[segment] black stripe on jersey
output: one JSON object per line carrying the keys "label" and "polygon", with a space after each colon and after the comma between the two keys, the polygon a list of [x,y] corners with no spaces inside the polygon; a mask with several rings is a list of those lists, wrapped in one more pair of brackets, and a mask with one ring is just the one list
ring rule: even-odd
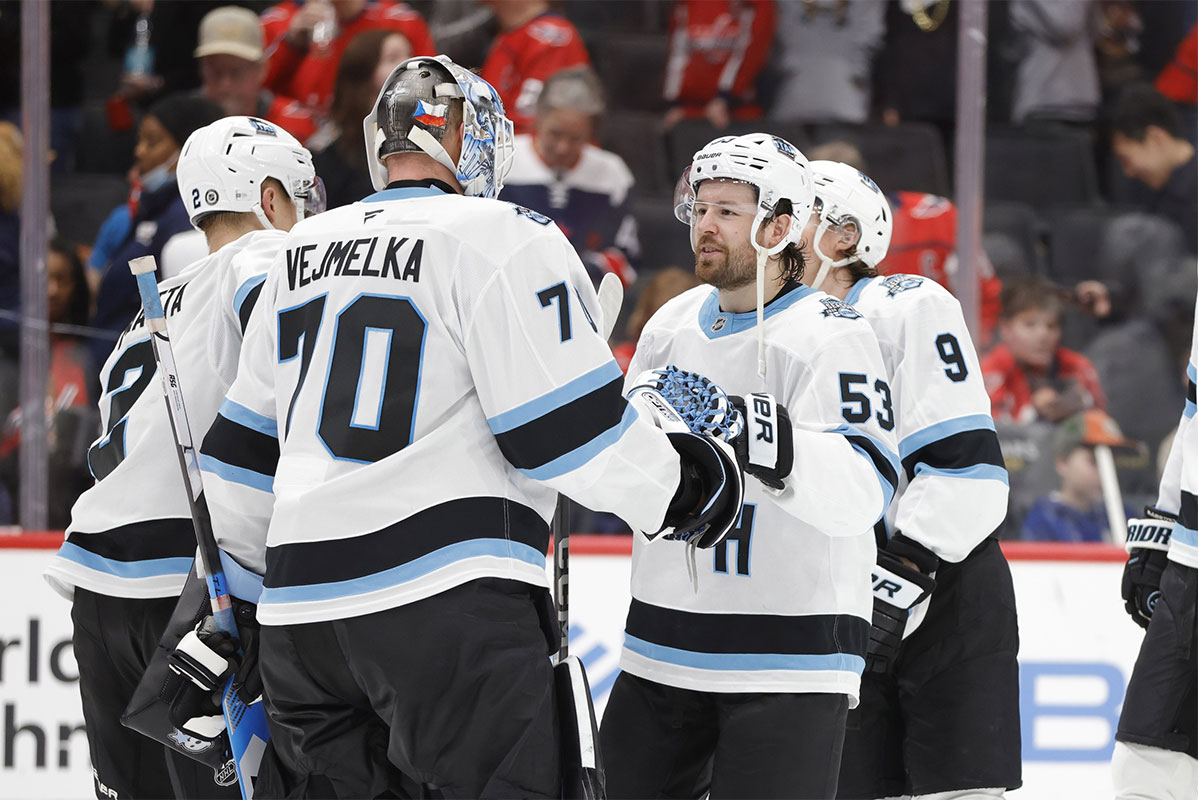
{"label": "black stripe on jersey", "polygon": [[188,519],[163,519],[138,522],[101,532],[93,533],[74,531],[67,536],[66,541],[87,551],[107,559],[126,562],[194,556],[197,547],[192,520]]}
{"label": "black stripe on jersey", "polygon": [[454,500],[426,509],[378,531],[344,539],[289,543],[267,548],[265,587],[299,586],[356,579],[400,566],[453,544],[487,538],[506,539],[528,545],[543,553],[547,552],[550,530],[548,524],[531,508],[502,498],[474,497]]}
{"label": "black stripe on jersey", "polygon": [[1180,525],[1191,530],[1198,530],[1198,498],[1193,494],[1183,489],[1180,494],[1180,507],[1178,520]]}
{"label": "black stripe on jersey", "polygon": [[749,654],[823,655],[841,653],[865,657],[871,623],[856,616],[841,614],[791,616],[762,614],[700,613],[660,607],[633,598],[627,618],[626,631],[629,635],[658,645],[695,652]]}
{"label": "black stripe on jersey", "polygon": [[908,455],[902,462],[904,470],[909,480],[913,479],[917,465],[921,463],[935,469],[960,469],[987,464],[1001,467],[1005,467],[998,438],[994,430],[984,429],[974,429],[957,433],[928,444]]}
{"label": "black stripe on jersey", "polygon": [[203,441],[201,452],[225,464],[271,477],[275,475],[280,452],[279,442],[276,438],[244,426],[218,414]]}
{"label": "black stripe on jersey", "polygon": [[893,487],[897,490],[898,482],[898,476],[891,462],[869,437],[850,434],[845,434],[846,440],[865,451],[870,457],[880,475]]}
{"label": "black stripe on jersey", "polygon": [[260,281],[257,285],[252,288],[247,294],[238,310],[239,321],[243,335],[248,324],[251,313],[261,293],[262,287],[265,281]]}
{"label": "black stripe on jersey", "polygon": [[623,376],[524,424],[495,436],[503,455],[517,469],[535,469],[579,448],[608,430],[620,424],[627,406],[623,396]]}
{"label": "black stripe on jersey", "polygon": [[1198,405],[1198,391],[1196,388],[1194,381],[1187,381],[1187,398],[1189,401]]}

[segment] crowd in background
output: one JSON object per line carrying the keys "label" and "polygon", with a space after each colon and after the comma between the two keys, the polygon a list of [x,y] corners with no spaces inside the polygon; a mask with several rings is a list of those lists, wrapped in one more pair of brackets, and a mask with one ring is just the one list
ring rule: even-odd
{"label": "crowd in background", "polygon": [[[288,130],[311,149],[332,208],[371,193],[360,124],[391,68],[410,56],[445,53],[494,84],[517,128],[516,158],[502,198],[547,215],[563,228],[596,282],[607,272],[618,274],[630,293],[612,348],[625,365],[644,322],[664,301],[695,284],[685,230],[672,219],[672,186],[696,148],[723,132],[773,131],[813,157],[844,161],[870,174],[889,194],[895,233],[882,272],[922,274],[956,290],[956,208],[951,198],[959,4],[954,0],[462,0],[289,0],[279,3],[215,0],[55,0],[51,1],[51,202],[55,237],[49,257],[51,525],[65,526],[73,499],[89,483],[86,450],[98,431],[99,368],[139,305],[126,261],[151,253],[170,276],[207,252],[202,236],[190,228],[172,171],[190,132],[228,113],[260,116]],[[1109,539],[1094,455],[1096,445],[1112,446],[1128,505],[1151,498],[1185,395],[1185,373],[1198,273],[1198,1],[995,0],[988,5],[985,255],[976,265],[982,319],[975,334],[1013,489],[1004,537],[1080,541]],[[0,493],[0,525],[17,523],[19,229],[20,167],[20,2],[0,0]],[[580,512],[575,530],[620,530],[622,524]]]}

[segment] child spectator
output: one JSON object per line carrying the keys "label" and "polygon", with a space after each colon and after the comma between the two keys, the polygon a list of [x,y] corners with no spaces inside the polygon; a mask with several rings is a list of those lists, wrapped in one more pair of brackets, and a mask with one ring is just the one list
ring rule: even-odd
{"label": "child spectator", "polygon": [[480,72],[481,77],[492,85],[500,94],[507,116],[513,121],[516,133],[529,133],[532,129],[538,101],[544,83],[551,75],[565,68],[589,65],[590,59],[578,31],[566,18],[550,10],[549,3],[544,0],[483,0],[493,12],[501,31],[494,41]]}
{"label": "child spectator", "polygon": [[326,113],[330,104],[337,67],[348,44],[357,34],[374,29],[392,30],[402,34],[411,44],[413,55],[436,55],[437,51],[427,25],[421,16],[405,4],[386,0],[335,0],[331,3],[324,0],[287,0],[268,9],[262,16],[267,45],[267,71],[265,86],[272,91],[298,100],[319,115]]}
{"label": "child spectator", "polygon": [[755,83],[769,56],[775,21],[775,10],[772,0],[675,0],[670,26],[669,48],[664,87],[664,98],[668,106],[664,123],[667,130],[684,118],[705,118],[716,128],[725,128],[731,119],[756,119],[761,117],[762,109],[756,102]]}
{"label": "child spectator", "polygon": [[[1094,449],[1098,445],[1120,448],[1136,449],[1138,443],[1124,437],[1114,419],[1100,410],[1093,409],[1072,416],[1058,427],[1054,440],[1055,469],[1060,479],[1060,488],[1037,499],[1026,516],[1022,531],[1022,539],[1036,541],[1093,542],[1111,541],[1111,536]],[[1132,508],[1125,505],[1124,511],[1127,516],[1135,516]]]}
{"label": "child spectator", "polygon": [[516,135],[512,169],[506,178],[500,198],[548,216],[559,225],[579,255],[596,285],[604,273],[614,272],[626,287],[636,278],[632,266],[639,257],[639,245],[630,195],[635,180],[621,157],[591,144],[604,112],[603,88],[594,72],[584,67],[559,71],[548,79],[538,99],[534,133]]}
{"label": "child spectator", "polygon": [[1027,422],[1038,420],[1057,422],[1086,409],[1105,409],[1106,402],[1094,366],[1081,354],[1060,346],[1062,304],[1051,284],[1036,276],[1030,276],[1006,286],[1002,293],[1002,309],[999,326],[1000,342],[981,362],[994,418],[1015,422]]}
{"label": "child spectator", "polygon": [[265,69],[262,25],[257,15],[248,9],[227,5],[209,12],[200,22],[198,46],[194,52],[200,66],[201,94],[221,107],[226,115],[244,115],[260,117],[278,125],[303,143],[316,131],[316,122],[312,115],[295,100],[276,95],[263,88]]}

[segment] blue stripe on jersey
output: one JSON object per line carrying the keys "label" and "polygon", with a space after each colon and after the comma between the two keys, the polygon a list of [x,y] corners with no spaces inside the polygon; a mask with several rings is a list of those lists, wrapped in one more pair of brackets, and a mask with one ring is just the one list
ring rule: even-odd
{"label": "blue stripe on jersey", "polygon": [[219,554],[221,567],[224,573],[229,594],[238,599],[255,604],[259,602],[263,587],[263,578],[240,564],[224,551],[220,549]]}
{"label": "blue stripe on jersey", "polygon": [[1187,366],[1186,373],[1188,380],[1198,385],[1198,369],[1191,361]]}
{"label": "blue stripe on jersey", "polygon": [[935,468],[921,462],[915,466],[915,475],[939,476],[957,478],[997,480],[1009,486],[1009,477],[1005,468],[989,464],[979,464],[968,467],[951,469]]}
{"label": "blue stripe on jersey", "polygon": [[1178,524],[1174,526],[1171,536],[1172,541],[1178,542],[1180,544],[1191,547],[1198,548],[1198,532]]}
{"label": "blue stripe on jersey", "polygon": [[364,198],[359,202],[381,202],[426,197],[444,196],[447,192],[433,186],[408,186],[408,187],[386,188]]}
{"label": "blue stripe on jersey", "polygon": [[850,440],[850,444],[859,452],[868,458],[876,473],[886,498],[884,508],[888,506],[897,488],[901,466],[898,456],[883,442],[860,429],[845,425],[841,425],[828,432],[844,435],[848,437],[859,437],[868,442],[891,467],[893,478],[887,475],[878,467],[873,454],[859,444]]}
{"label": "blue stripe on jersey", "polygon": [[254,411],[227,398],[222,403],[218,413],[225,418],[246,428],[271,437],[277,439],[277,421]]}
{"label": "blue stripe on jersey", "polygon": [[903,460],[913,453],[929,444],[959,433],[972,430],[983,430],[996,431],[992,417],[987,414],[973,414],[936,423],[906,437],[899,442],[899,453]]}
{"label": "blue stripe on jersey", "polygon": [[226,481],[250,487],[268,493],[273,493],[274,477],[243,468],[227,464],[209,455],[201,454],[198,459],[202,471],[212,474]]}
{"label": "blue stripe on jersey", "polygon": [[275,605],[338,599],[372,592],[394,587],[419,579],[432,572],[462,561],[481,557],[513,559],[544,569],[545,555],[535,548],[522,543],[504,539],[487,538],[463,541],[439,549],[422,557],[380,572],[353,579],[326,583],[264,588],[259,603]]}
{"label": "blue stripe on jersey", "polygon": [[106,558],[69,542],[64,542],[58,552],[59,556],[93,570],[121,578],[132,579],[175,575],[186,576],[191,568],[195,558],[187,557],[178,557],[128,561]]}
{"label": "blue stripe on jersey", "polygon": [[637,411],[629,404],[625,409],[620,423],[573,450],[551,461],[533,469],[519,469],[521,473],[535,480],[547,480],[570,472],[586,464],[603,451],[617,442],[638,417]]}
{"label": "blue stripe on jersey", "polygon": [[240,319],[241,316],[241,308],[247,297],[253,290],[264,282],[266,277],[265,273],[254,276],[246,280],[236,291],[233,301],[233,307],[236,314]]}
{"label": "blue stripe on jersey", "polygon": [[[714,339],[755,328],[757,319],[755,311],[736,313],[722,312],[719,307],[718,291],[714,289],[701,307],[698,316],[698,324],[708,339]],[[786,294],[771,301],[764,309],[764,318],[768,319],[790,307],[814,291],[805,285],[801,284]]]}
{"label": "blue stripe on jersey", "polygon": [[858,301],[865,288],[874,280],[882,276],[878,276],[875,278],[867,278],[857,281],[850,289],[844,299],[845,304],[852,305]]}
{"label": "blue stripe on jersey", "polygon": [[552,412],[589,393],[604,386],[614,380],[622,378],[622,372],[617,362],[613,359],[583,375],[537,398],[486,420],[492,431],[496,435],[506,432]]}
{"label": "blue stripe on jersey", "polygon": [[1195,415],[1196,411],[1198,411],[1198,406],[1196,406],[1195,402],[1187,398],[1183,412],[1184,417],[1191,420]]}
{"label": "blue stripe on jersey", "polygon": [[653,660],[685,667],[711,670],[734,671],[788,670],[797,671],[822,671],[826,670],[849,671],[859,675],[863,672],[865,661],[859,656],[843,653],[821,654],[767,654],[705,653],[678,649],[648,642],[625,633],[625,647],[633,652]]}

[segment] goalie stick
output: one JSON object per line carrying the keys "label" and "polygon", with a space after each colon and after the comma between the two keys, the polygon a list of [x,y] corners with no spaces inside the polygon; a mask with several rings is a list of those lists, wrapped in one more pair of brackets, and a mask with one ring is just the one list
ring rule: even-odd
{"label": "goalie stick", "polygon": [[[606,797],[601,760],[598,749],[598,728],[584,667],[580,659],[570,656],[568,646],[569,620],[568,558],[569,552],[569,501],[565,498],[559,498],[553,521],[554,555],[554,583],[560,639],[554,678],[561,724],[563,797],[595,800]],[[598,292],[600,311],[600,332],[605,340],[610,339],[623,299],[622,284],[616,275],[609,273],[602,279]]]}
{"label": "goalie stick", "polygon": [[[167,330],[165,317],[155,277],[156,261],[152,255],[130,260],[129,267],[136,279],[144,313],[175,439],[176,450],[186,489],[201,562],[205,573],[212,614],[216,627],[238,642],[238,633],[232,602],[205,500],[199,463],[186,412],[182,390]],[[269,734],[267,729],[265,708],[260,701],[248,705],[242,701],[234,687],[235,675],[226,684],[222,698],[222,706],[239,787],[243,800],[253,800],[253,784]]]}

